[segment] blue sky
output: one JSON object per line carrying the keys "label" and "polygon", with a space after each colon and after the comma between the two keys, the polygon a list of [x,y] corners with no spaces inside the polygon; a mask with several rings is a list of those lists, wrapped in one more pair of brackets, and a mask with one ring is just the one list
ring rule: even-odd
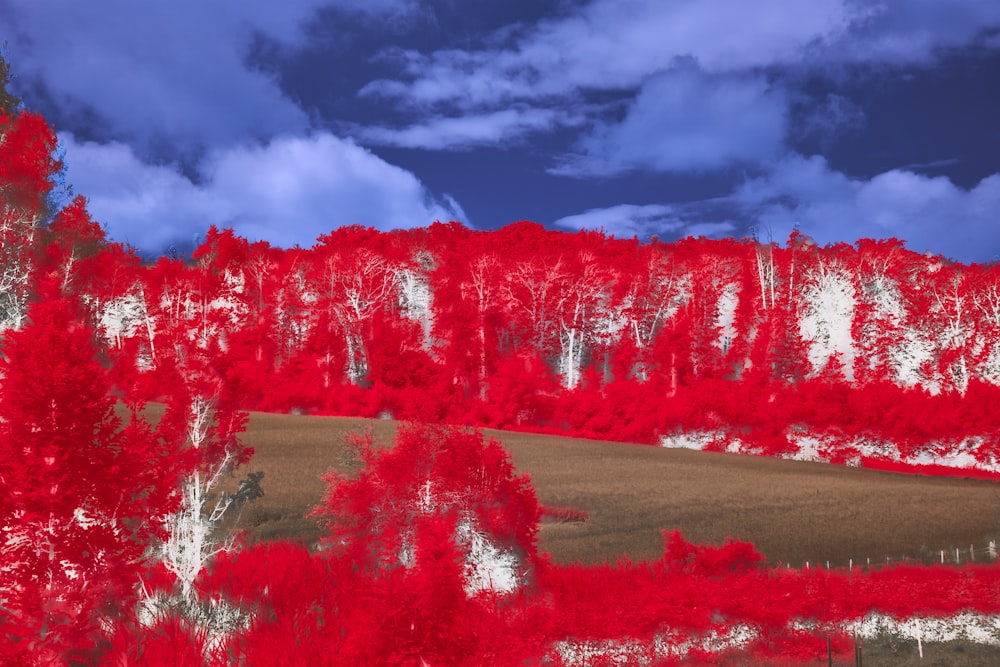
{"label": "blue sky", "polygon": [[171,245],[187,249],[212,223],[273,244],[310,246],[318,235],[348,223],[392,229],[454,219],[483,230],[526,218],[556,229],[601,228],[620,237],[748,236],[783,242],[795,226],[821,243],[895,235],[912,248],[966,261],[991,261],[1000,253],[1000,4],[994,0],[591,0],[476,1],[358,0],[103,2],[0,0],[0,36],[15,76],[14,91],[58,129],[72,186],[114,238],[154,254]]}

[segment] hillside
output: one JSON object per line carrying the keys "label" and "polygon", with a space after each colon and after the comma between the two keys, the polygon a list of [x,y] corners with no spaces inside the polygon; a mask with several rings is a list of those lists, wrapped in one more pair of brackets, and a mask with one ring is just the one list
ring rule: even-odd
{"label": "hillside", "polygon": [[782,245],[751,239],[686,238],[673,243],[619,239],[598,232],[560,233],[523,220],[494,231],[476,231],[453,222],[388,232],[354,226],[334,228],[309,248],[278,248],[213,228],[191,255],[143,263],[133,249],[108,241],[79,196],[58,210],[50,197],[61,166],[52,155],[56,136],[38,115],[2,118],[5,196],[0,241],[0,332],[23,327],[31,300],[60,294],[82,305],[111,361],[137,365],[145,380],[134,386],[156,401],[177,366],[197,356],[206,377],[233,389],[232,401],[244,409],[441,422],[651,444],[670,443],[696,432],[708,448],[854,464],[877,462],[1000,472],[998,428],[991,408],[1000,397],[1000,269],[914,253],[892,238],[821,247],[796,232]]}
{"label": "hillside", "polygon": [[[238,390],[233,397],[245,409],[443,422],[650,444],[672,443],[678,434],[699,433],[708,448],[854,464],[873,461],[998,472],[998,431],[990,406],[1000,400],[1000,269],[918,255],[892,239],[821,248],[797,234],[783,247],[747,239],[685,239],[673,244],[617,239],[597,233],[562,234],[523,221],[492,232],[472,231],[456,223],[388,233],[354,227],[335,229],[310,248],[281,249],[213,229],[189,260],[164,258],[148,266],[122,246],[104,243],[79,199],[61,213],[47,233],[16,242],[41,245],[36,275],[62,276],[61,289],[83,302],[110,355],[139,363],[148,397],[155,400],[180,346],[203,358],[210,376]],[[21,321],[30,286],[14,286],[6,296],[8,328]],[[9,268],[30,276],[17,262],[38,262],[27,254]]]}

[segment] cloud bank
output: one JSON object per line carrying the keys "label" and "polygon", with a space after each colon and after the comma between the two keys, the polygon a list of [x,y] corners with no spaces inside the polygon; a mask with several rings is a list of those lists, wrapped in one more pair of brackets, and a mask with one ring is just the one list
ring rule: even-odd
{"label": "cloud bank", "polygon": [[232,229],[250,239],[265,239],[278,246],[311,246],[316,237],[340,226],[356,224],[387,230],[427,225],[435,221],[462,220],[467,216],[458,204],[446,195],[436,199],[412,173],[387,163],[353,142],[323,132],[304,137],[279,137],[262,146],[240,147],[216,150],[203,162],[197,183],[181,173],[175,165],[151,165],[141,161],[127,145],[79,142],[70,134],[59,135],[66,150],[69,182],[87,196],[93,219],[106,223],[112,238],[148,250],[161,250],[177,239],[197,239],[211,224]]}
{"label": "cloud bank", "polygon": [[944,176],[930,177],[900,169],[884,172],[870,179],[853,179],[832,169],[821,156],[806,158],[796,156],[781,160],[767,176],[748,181],[733,194],[731,202],[759,221],[760,227],[781,243],[795,226],[821,244],[833,243],[847,239],[896,237],[906,241],[908,248],[922,252],[929,250],[962,261],[988,262],[1000,252],[1000,227],[997,223],[1000,209],[1000,173],[987,177],[970,189],[961,189]]}

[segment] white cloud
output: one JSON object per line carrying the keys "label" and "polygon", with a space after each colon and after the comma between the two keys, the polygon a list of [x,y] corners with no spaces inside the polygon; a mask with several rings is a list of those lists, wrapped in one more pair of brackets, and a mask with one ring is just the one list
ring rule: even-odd
{"label": "white cloud", "polygon": [[787,123],[787,104],[784,93],[771,87],[763,77],[727,75],[709,76],[688,65],[647,80],[621,122],[599,125],[579,143],[585,155],[569,159],[551,172],[566,175],[612,174],[640,168],[662,171],[685,171],[719,169],[738,163],[755,163],[773,158],[783,150]]}
{"label": "white cloud", "polygon": [[174,240],[187,240],[204,233],[210,224],[234,228],[239,234],[254,239],[265,239],[277,245],[312,245],[317,236],[344,225],[359,224],[385,230],[427,225],[436,220],[464,220],[462,208],[448,195],[437,201],[412,173],[387,163],[359,146],[324,132],[305,138],[280,137],[261,147],[219,149],[202,164],[202,180],[195,184],[172,165],[150,165],[139,159],[129,147],[121,144],[78,143],[70,134],[59,135],[65,148],[69,182],[89,199],[89,210],[95,219],[108,225],[111,239],[128,242],[141,249],[157,251]]}
{"label": "white cloud", "polygon": [[864,11],[839,0],[813,0],[807,3],[787,0],[761,0],[751,3],[740,0],[596,0],[563,17],[540,22],[511,48],[474,51],[447,49],[426,56],[410,50],[397,55],[410,81],[386,80],[373,82],[364,88],[362,94],[398,98],[417,105],[453,104],[468,109],[484,105],[497,105],[513,99],[535,99],[572,94],[580,90],[628,90],[641,84],[649,75],[669,68],[677,58],[692,58],[710,72],[743,71],[798,60],[810,46],[838,38]]}
{"label": "white cloud", "polygon": [[[634,169],[677,171],[713,169],[774,157],[786,143],[789,97],[763,85],[762,72],[804,74],[852,63],[900,65],[927,64],[947,50],[977,43],[996,46],[987,31],[1000,25],[1000,4],[991,0],[890,0],[874,3],[859,0],[672,0],[596,0],[586,3],[562,3],[562,15],[527,26],[499,30],[486,48],[448,48],[425,54],[414,50],[387,49],[384,58],[398,67],[399,76],[370,82],[360,94],[394,101],[411,112],[429,114],[430,120],[399,131],[373,128],[368,137],[387,143],[427,148],[500,143],[515,133],[543,130],[544,125],[515,125],[498,111],[520,102],[547,108],[568,108],[592,92],[610,93],[630,105],[624,122],[612,123],[600,119],[579,148],[583,154],[564,159],[551,173],[570,175],[606,175]],[[803,117],[795,131],[801,136],[817,136],[826,144],[839,133],[864,125],[864,112],[845,97],[831,94],[814,112]],[[694,63],[703,76],[697,87],[689,84],[693,69],[683,63]]]}
{"label": "white cloud", "polygon": [[623,204],[610,207],[590,209],[581,213],[563,217],[553,222],[555,226],[573,230],[600,230],[621,238],[638,237],[643,238],[653,234],[677,231],[683,224],[673,207],[659,204],[641,205]]}
{"label": "white cloud", "polygon": [[375,2],[315,0],[297,0],[293,2],[204,2],[200,0],[174,0],[168,3],[119,0],[85,3],[74,0],[48,0],[42,3],[0,0],[0,9],[11,44],[8,52],[20,84],[41,86],[64,116],[55,119],[63,129],[72,130],[81,124],[99,125],[102,138],[134,142],[142,152],[166,151],[175,156],[190,156],[204,147],[216,147],[249,137],[265,139],[283,132],[305,131],[309,122],[304,112],[282,93],[274,78],[247,63],[254,38],[263,37],[289,53],[309,45],[304,28],[319,8],[338,7],[346,11],[390,14],[407,11],[413,0],[382,0]]}
{"label": "white cloud", "polygon": [[910,249],[920,252],[930,251],[962,262],[989,262],[1000,253],[1000,174],[992,175],[970,189],[962,189],[944,177],[929,177],[896,168],[867,180],[855,179],[831,169],[822,157],[793,156],[774,162],[766,175],[747,181],[729,197],[677,204],[623,205],[592,209],[556,220],[554,225],[568,229],[600,229],[620,237],[659,235],[666,237],[699,236],[717,238],[739,234],[749,221],[756,223],[761,240],[783,243],[795,227],[822,245],[865,238],[900,238]]}
{"label": "white cloud", "polygon": [[107,226],[110,237],[116,241],[126,242],[141,249],[160,250],[173,241],[180,239],[189,240],[206,230],[217,210],[208,194],[180,173],[174,165],[154,165],[143,163],[128,145],[117,143],[104,144],[78,143],[72,135],[60,132],[59,139],[66,152],[67,181],[73,184],[74,191],[87,196],[89,210],[94,219]]}
{"label": "white cloud", "polygon": [[672,238],[699,236],[718,238],[733,234],[737,229],[736,224],[729,220],[704,222],[697,221],[695,212],[687,210],[685,205],[646,204],[642,205],[623,204],[604,208],[595,208],[556,220],[552,225],[573,230],[598,230],[622,238],[636,237],[644,239],[654,235]]}
{"label": "white cloud", "polygon": [[584,4],[566,4],[566,13],[522,31],[511,47],[475,50],[443,49],[427,55],[414,51],[391,51],[391,56],[402,66],[403,78],[372,81],[361,94],[399,99],[418,106],[448,104],[467,109],[495,106],[509,101],[567,96],[582,90],[628,90],[640,85],[647,76],[670,68],[676,59],[694,59],[708,72],[752,72],[764,68],[808,62],[815,66],[858,61],[896,64],[929,62],[943,49],[965,46],[985,37],[985,44],[995,43],[985,32],[1000,25],[1000,4],[989,0],[886,0],[876,3],[859,0],[673,0],[597,0]]}
{"label": "white cloud", "polygon": [[856,180],[830,169],[822,157],[805,158],[797,156],[781,160],[767,176],[747,182],[731,199],[757,218],[766,238],[768,234],[776,241],[782,242],[797,223],[801,231],[823,244],[855,239],[895,237],[905,240],[909,248],[922,252],[927,250],[963,261],[989,261],[1000,252],[1000,173],[987,177],[970,189],[959,188],[946,177],[930,177],[899,169],[880,174],[869,180]]}
{"label": "white cloud", "polygon": [[360,127],[353,129],[359,139],[369,144],[438,150],[461,150],[483,145],[495,145],[505,141],[517,141],[528,135],[562,126],[580,125],[583,121],[580,116],[549,109],[515,107],[487,113],[467,115],[458,117],[435,117],[427,121],[399,129],[377,126]]}
{"label": "white cloud", "polygon": [[721,222],[697,223],[686,226],[684,233],[687,236],[696,237],[719,238],[733,235],[736,230],[736,224],[727,221]]}
{"label": "white cloud", "polygon": [[[435,202],[420,181],[410,172],[385,162],[364,148],[326,133],[320,133],[308,138],[279,138],[266,147],[220,151],[210,159],[205,169],[212,193],[230,207],[224,222],[247,236],[275,239],[282,244],[312,240],[336,227],[354,224],[377,227],[384,230],[428,225],[436,220],[446,221],[465,217],[463,210]],[[287,228],[289,223],[294,223],[294,231]]]}

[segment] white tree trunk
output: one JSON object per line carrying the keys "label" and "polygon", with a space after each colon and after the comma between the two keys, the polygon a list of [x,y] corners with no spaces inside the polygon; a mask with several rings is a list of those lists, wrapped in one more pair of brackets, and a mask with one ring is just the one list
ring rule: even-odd
{"label": "white tree trunk", "polygon": [[[162,548],[162,562],[178,579],[183,600],[194,600],[193,584],[200,572],[213,556],[228,549],[230,545],[214,541],[211,534],[233,501],[231,497],[220,494],[211,512],[206,512],[209,499],[232,462],[232,455],[228,451],[221,461],[213,462],[210,468],[204,472],[196,470],[183,484],[181,491],[181,507],[169,520],[169,538]],[[198,397],[193,402],[188,438],[192,448],[199,449],[206,440],[214,412],[213,400]]]}

